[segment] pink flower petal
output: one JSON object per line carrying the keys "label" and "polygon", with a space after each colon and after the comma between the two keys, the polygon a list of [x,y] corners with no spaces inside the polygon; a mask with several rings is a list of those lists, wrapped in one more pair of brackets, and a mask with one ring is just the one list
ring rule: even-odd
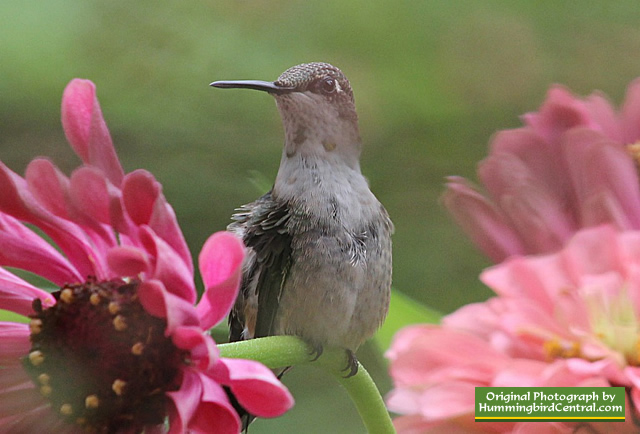
{"label": "pink flower petal", "polygon": [[108,225],[111,224],[110,206],[111,198],[107,181],[102,173],[97,169],[89,166],[85,166],[75,170],[72,174],[70,182],[70,198],[74,206],[84,214],[88,216],[97,222]]}
{"label": "pink flower petal", "polygon": [[147,273],[151,271],[151,266],[147,253],[137,247],[129,246],[119,246],[109,250],[107,254],[107,261],[112,271],[117,275],[124,277],[132,277],[137,276],[142,273]]}
{"label": "pink flower petal", "polygon": [[202,393],[202,383],[198,374],[190,369],[185,369],[183,372],[181,385],[179,390],[171,392],[167,392],[166,394],[172,402],[173,406],[172,416],[170,418],[170,434],[182,434],[187,432],[187,425],[195,413],[197,408],[200,404]]}
{"label": "pink flower petal", "polygon": [[161,318],[166,318],[167,322],[166,336],[170,336],[178,327],[185,326],[198,326],[199,323],[195,309],[192,303],[178,296],[167,291],[162,282],[155,280],[147,280],[140,283],[138,290],[138,295],[141,303],[147,312],[152,315]]}
{"label": "pink flower petal", "polygon": [[94,275],[100,277],[105,275],[102,255],[96,255],[96,248],[87,238],[85,234],[78,225],[54,215],[41,206],[30,192],[26,182],[0,162],[0,211],[24,222],[30,223],[36,226],[48,235],[64,253],[77,270],[80,276]]}
{"label": "pink flower petal", "polygon": [[217,360],[219,355],[219,351],[212,338],[203,332],[202,328],[190,326],[182,326],[176,328],[172,335],[172,342],[180,349],[190,350],[191,356],[191,362],[195,364],[200,370],[206,371],[213,367]]}
{"label": "pink flower petal", "polygon": [[55,304],[55,298],[50,294],[37,288],[0,267],[0,304],[1,308],[7,310],[26,316],[33,313],[32,303],[36,298],[42,301],[43,306],[48,307]]}
{"label": "pink flower petal", "polygon": [[32,194],[36,197],[40,204],[44,206],[52,213],[57,216],[68,219],[68,214],[66,206],[69,181],[49,160],[40,158],[34,160],[27,166],[25,178]]}
{"label": "pink flower petal", "polygon": [[0,265],[15,267],[35,273],[59,285],[67,283],[80,281],[82,277],[74,267],[55,249],[41,237],[13,218],[5,214],[0,214],[0,258]]}
{"label": "pink flower petal", "polygon": [[518,235],[511,227],[499,210],[478,192],[469,186],[462,178],[450,177],[447,187],[442,199],[445,206],[456,221],[480,249],[496,263],[511,255],[524,253],[524,247]]}
{"label": "pink flower petal", "polygon": [[635,79],[628,87],[625,100],[622,109],[622,125],[624,132],[624,142],[629,143],[636,143],[640,138],[640,79]]}
{"label": "pink flower petal", "polygon": [[189,429],[199,433],[211,433],[236,434],[240,429],[240,421],[236,411],[229,402],[226,394],[220,385],[205,375],[199,374],[203,389],[202,397],[202,401],[189,425]]}
{"label": "pink flower petal", "polygon": [[86,164],[94,166],[102,170],[110,181],[115,185],[121,184],[124,173],[116,154],[96,96],[95,85],[89,80],[74,79],[68,84],[63,93],[62,108],[62,121],[64,130],[68,140],[77,154]]}
{"label": "pink flower petal", "polygon": [[211,433],[236,434],[240,431],[240,421],[235,411],[229,402],[223,389],[205,375],[191,369],[184,369],[183,374],[183,380],[180,390],[167,393],[174,406],[173,417],[170,418],[171,424],[169,434],[181,434],[186,432],[201,433]]}
{"label": "pink flower petal", "polygon": [[227,232],[216,232],[206,241],[199,255],[199,266],[206,289],[204,294],[197,307],[197,311],[203,328],[209,329],[222,320],[229,312],[237,296],[241,278],[241,268],[244,257],[244,248],[242,242],[235,236]]}
{"label": "pink flower petal", "polygon": [[273,372],[260,363],[250,360],[220,358],[210,373],[217,382],[229,386],[239,403],[252,414],[261,417],[275,417],[281,415],[293,406],[294,400],[287,388],[277,379]]}
{"label": "pink flower petal", "polygon": [[0,366],[5,366],[11,364],[16,364],[21,366],[21,358],[28,353],[31,347],[30,338],[30,332],[27,324],[21,324],[9,322],[0,322],[0,342],[2,342],[0,349]]}
{"label": "pink flower petal", "polygon": [[131,219],[138,225],[148,225],[157,235],[171,246],[182,259],[192,274],[193,268],[191,255],[180,229],[173,209],[166,201],[163,195],[161,186],[149,172],[142,170],[136,170],[125,177],[122,189],[124,206]]}
{"label": "pink flower petal", "polygon": [[583,102],[577,99],[564,87],[556,85],[549,90],[545,101],[537,113],[530,113],[523,116],[523,120],[540,135],[548,141],[555,141],[562,133],[571,128],[579,126],[586,126],[593,129],[599,128],[591,119],[588,111]]}
{"label": "pink flower petal", "polygon": [[162,281],[167,290],[191,303],[195,302],[196,296],[195,286],[193,280],[193,275],[190,268],[169,244],[160,238],[148,227],[142,225],[140,233],[141,240],[149,253],[156,258],[153,265],[151,278]]}

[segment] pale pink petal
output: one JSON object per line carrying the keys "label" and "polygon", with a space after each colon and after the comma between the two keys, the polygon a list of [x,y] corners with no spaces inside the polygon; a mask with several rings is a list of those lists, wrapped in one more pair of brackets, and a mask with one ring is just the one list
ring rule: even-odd
{"label": "pale pink petal", "polygon": [[37,288],[0,267],[0,308],[7,310],[26,316],[33,313],[32,302],[39,298],[45,308],[55,304],[55,298],[50,294]]}
{"label": "pale pink petal", "polygon": [[[428,385],[437,383],[444,377],[461,380],[483,382],[492,377],[496,371],[501,369],[506,361],[505,357],[489,346],[487,342],[478,337],[467,333],[430,326],[409,326],[398,333],[393,341],[392,349],[396,346],[402,346],[405,350],[400,353],[396,353],[390,368],[390,374],[398,386],[419,384]],[[406,336],[409,342],[403,342]],[[459,348],[466,348],[460,352]]]}
{"label": "pale pink petal", "polygon": [[259,417],[276,417],[281,415],[293,406],[294,400],[287,388],[277,379],[273,372],[260,363],[250,360],[220,358],[214,367],[209,372],[216,381],[229,387],[240,404],[250,413]]}
{"label": "pale pink petal", "polygon": [[607,97],[602,92],[596,91],[584,101],[585,106],[594,122],[599,125],[603,135],[621,143],[625,142],[624,132],[621,123],[619,122],[617,114]]}
{"label": "pale pink petal", "polygon": [[[640,228],[640,191],[638,175],[633,160],[621,146],[592,131],[585,129],[576,129],[567,133],[563,139],[563,149],[566,160],[573,162],[569,166],[569,175],[578,198],[579,202],[589,205],[589,198],[607,192],[618,201],[620,207],[629,220],[629,225],[634,228]],[[581,224],[587,226],[588,221]],[[630,227],[622,227],[626,229]]]}
{"label": "pale pink petal", "polygon": [[524,253],[524,247],[518,235],[511,227],[499,210],[478,192],[467,185],[465,181],[460,178],[450,177],[443,198],[443,203],[456,221],[479,248],[495,262],[499,262],[511,255]]}
{"label": "pale pink petal", "polygon": [[527,127],[510,130],[503,130],[495,134],[490,143],[490,155],[479,164],[478,173],[480,179],[486,186],[493,197],[497,199],[502,193],[510,191],[513,187],[514,179],[519,180],[518,184],[533,184],[553,197],[557,202],[571,204],[571,185],[565,174],[567,169],[566,164],[558,155],[558,143],[546,141]]}
{"label": "pale pink petal", "polygon": [[637,143],[640,139],[640,79],[634,79],[628,87],[625,100],[621,110],[622,124],[624,131],[624,143]]}
{"label": "pale pink petal", "polygon": [[242,263],[244,258],[244,248],[242,242],[235,236],[227,232],[216,232],[206,241],[199,255],[199,266],[205,286],[205,292],[197,307],[197,311],[203,328],[209,329],[222,320],[229,312],[237,296],[240,284]]}
{"label": "pale pink petal", "polygon": [[569,242],[566,248],[561,254],[568,274],[577,285],[583,281],[581,275],[602,273],[613,270],[619,269],[620,259],[616,231],[608,225],[585,229],[577,233],[575,237]]}
{"label": "pale pink petal", "polygon": [[475,388],[476,384],[460,381],[448,381],[428,388],[421,394],[419,402],[421,413],[427,420],[432,420],[452,418],[466,414],[470,414],[474,413],[475,405]]}
{"label": "pale pink petal", "polygon": [[583,102],[575,97],[565,88],[561,86],[555,85],[549,90],[545,101],[537,113],[529,113],[522,116],[523,121],[548,141],[554,141],[563,133],[568,129],[579,126],[586,126],[593,129],[598,129],[598,125],[590,118],[587,108]]}
{"label": "pale pink petal", "polygon": [[90,80],[73,79],[64,90],[62,104],[62,124],[68,140],[77,154],[86,164],[94,166],[102,170],[110,181],[115,185],[121,184],[124,173],[116,154],[96,96],[95,86]]}

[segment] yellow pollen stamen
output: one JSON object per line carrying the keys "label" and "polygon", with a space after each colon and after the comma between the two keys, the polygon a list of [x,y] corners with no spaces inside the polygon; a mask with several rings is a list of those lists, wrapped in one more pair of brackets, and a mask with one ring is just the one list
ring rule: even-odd
{"label": "yellow pollen stamen", "polygon": [[42,320],[35,318],[37,319],[31,319],[30,323],[29,324],[29,329],[31,334],[38,334],[41,332],[42,328]]}
{"label": "yellow pollen stamen", "polygon": [[99,305],[101,301],[101,298],[99,294],[95,293],[92,293],[90,297],[90,303],[95,306]]}
{"label": "yellow pollen stamen", "polygon": [[127,324],[125,318],[121,315],[117,315],[113,320],[113,325],[116,331],[123,331],[127,329]]}
{"label": "yellow pollen stamen", "polygon": [[576,341],[564,344],[557,338],[552,339],[547,341],[543,343],[543,349],[548,359],[551,360],[558,358],[571,358],[580,357],[581,351],[581,347],[580,342]]}
{"label": "yellow pollen stamen", "polygon": [[51,395],[52,391],[52,389],[49,385],[45,385],[40,388],[40,392],[43,396],[47,397]]}
{"label": "yellow pollen stamen", "polygon": [[64,403],[60,408],[60,410],[59,410],[62,415],[69,416],[72,414],[73,414],[73,407],[70,405],[72,404]]}
{"label": "yellow pollen stamen", "polygon": [[33,366],[37,366],[43,363],[45,358],[43,353],[41,351],[37,350],[32,352],[28,355],[29,360]]}
{"label": "yellow pollen stamen", "polygon": [[112,387],[113,392],[120,397],[123,393],[127,383],[124,381],[118,379],[113,382]]}
{"label": "yellow pollen stamen", "polygon": [[640,142],[634,142],[636,143],[628,144],[627,147],[626,146],[628,154],[629,153],[636,163],[636,164],[640,164]]}
{"label": "yellow pollen stamen", "polygon": [[44,373],[43,373],[39,375],[38,374],[37,380],[38,378],[38,382],[42,385],[48,385],[50,381],[50,377],[48,374]]}
{"label": "yellow pollen stamen", "polygon": [[131,349],[132,354],[138,356],[142,354],[144,349],[144,345],[142,342],[138,342],[134,344]]}
{"label": "yellow pollen stamen", "polygon": [[72,290],[68,288],[65,289],[60,292],[60,300],[68,304],[72,303],[74,298],[74,295]]}
{"label": "yellow pollen stamen", "polygon": [[98,407],[100,402],[98,397],[96,396],[98,395],[88,395],[85,400],[85,404],[86,408],[90,409],[94,409]]}
{"label": "yellow pollen stamen", "polygon": [[120,310],[120,304],[112,301],[112,302],[109,303],[108,308],[109,312],[113,315],[117,314]]}

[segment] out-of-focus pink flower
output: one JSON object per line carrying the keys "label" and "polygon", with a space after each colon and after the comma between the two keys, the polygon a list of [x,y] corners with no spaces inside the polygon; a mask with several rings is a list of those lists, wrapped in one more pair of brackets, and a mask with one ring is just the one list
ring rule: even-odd
{"label": "out-of-focus pink flower", "polygon": [[[396,421],[401,432],[438,432],[440,425],[469,424],[473,419],[473,386],[622,386],[628,389],[626,424],[614,424],[615,432],[637,432],[636,422],[640,403],[640,231],[618,231],[609,225],[580,230],[562,250],[552,254],[511,258],[485,271],[480,279],[499,295],[487,302],[468,305],[444,318],[441,326],[417,326],[399,332],[388,353],[395,389],[387,400],[390,409],[404,415]],[[518,427],[500,425],[499,430],[520,432]],[[611,426],[595,424],[607,433]],[[553,428],[564,429],[572,425],[558,424]],[[482,424],[475,424],[475,429],[484,429]]]}
{"label": "out-of-focus pink flower", "polygon": [[[394,381],[394,388],[387,398],[388,409],[401,415],[393,420],[399,433],[519,432],[529,424],[508,422],[494,423],[486,422],[478,423],[474,422],[475,400],[475,387],[552,387],[575,386],[608,386],[605,381],[593,378],[587,374],[571,372],[563,360],[551,363],[523,358],[515,358],[495,349],[485,340],[470,333],[450,328],[427,325],[409,326],[397,333],[386,356],[391,360],[390,373]],[[572,432],[566,425],[554,423],[543,424],[535,423],[540,432]]]}
{"label": "out-of-focus pink flower", "polygon": [[[0,322],[0,426],[9,432],[161,432],[168,417],[170,432],[238,432],[241,424],[221,385],[228,386],[241,404],[252,413],[264,417],[280,415],[293,405],[291,396],[269,369],[254,361],[221,359],[214,341],[205,331],[226,317],[237,294],[244,251],[241,242],[228,233],[213,234],[203,248],[198,261],[206,290],[197,307],[192,260],[173,211],[162,194],[161,186],[150,173],[140,169],[125,175],[114,149],[96,97],[93,82],[77,79],[70,82],[63,95],[62,122],[68,140],[84,164],[67,177],[45,158],[30,162],[23,179],[0,162],[0,308],[30,317],[30,324]],[[48,294],[4,267],[20,268],[48,280],[58,291]]]}
{"label": "out-of-focus pink flower", "polygon": [[640,229],[640,182],[629,148],[637,149],[637,143],[640,139],[640,79],[631,83],[621,110],[617,113],[604,96],[596,93],[584,99],[575,98],[566,88],[556,86],[551,88],[540,111],[523,115],[524,127],[497,133],[491,142],[489,156],[479,164],[478,175],[486,190],[486,196],[463,178],[450,176],[443,199],[445,205],[456,221],[480,249],[496,263],[511,255],[552,252],[560,249],[578,229],[605,223],[611,223],[622,229]]}

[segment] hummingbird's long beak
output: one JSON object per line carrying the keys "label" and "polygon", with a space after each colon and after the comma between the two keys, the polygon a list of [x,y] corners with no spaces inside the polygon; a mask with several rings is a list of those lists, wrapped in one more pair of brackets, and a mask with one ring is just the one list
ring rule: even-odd
{"label": "hummingbird's long beak", "polygon": [[294,87],[288,87],[276,84],[275,82],[271,82],[256,80],[238,80],[236,81],[217,81],[210,84],[210,86],[221,88],[242,88],[263,91],[273,94],[282,94],[296,91]]}

